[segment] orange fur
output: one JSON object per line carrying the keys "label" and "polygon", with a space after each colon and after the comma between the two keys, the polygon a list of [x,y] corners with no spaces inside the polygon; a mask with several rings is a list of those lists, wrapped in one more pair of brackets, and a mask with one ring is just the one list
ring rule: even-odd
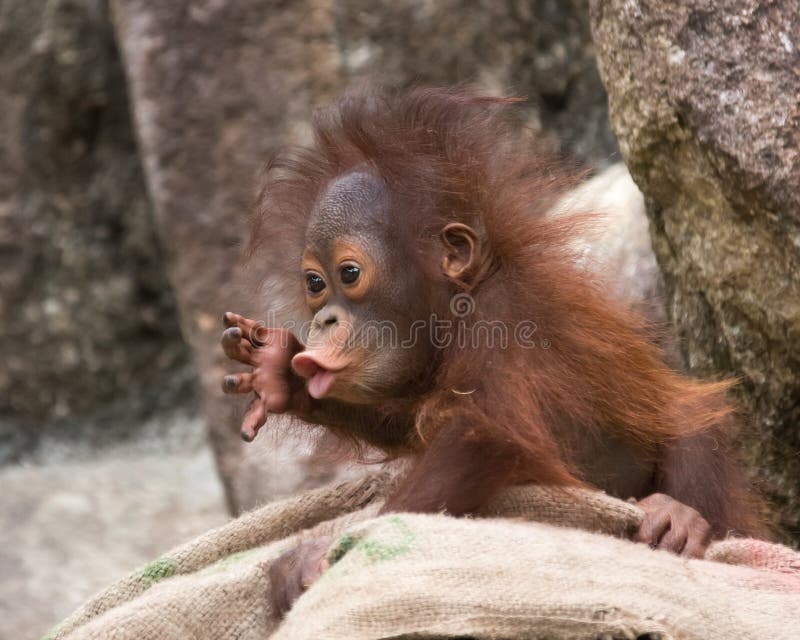
{"label": "orange fur", "polygon": [[[500,321],[511,327],[523,320],[534,322],[541,342],[534,347],[480,345],[465,349],[454,345],[442,350],[430,389],[414,402],[415,434],[411,449],[426,449],[447,424],[461,423],[462,437],[498,443],[511,454],[497,465],[504,482],[530,480],[560,484],[580,483],[582,474],[571,454],[572,442],[609,432],[654,462],[653,491],[669,486],[677,499],[698,507],[720,535],[732,528],[750,533],[760,531],[757,502],[724,446],[703,446],[729,441],[735,411],[724,396],[732,382],[700,382],[668,369],[660,350],[646,338],[643,319],[609,300],[575,265],[569,242],[581,227],[595,223],[591,214],[554,218],[544,215],[578,176],[560,161],[537,149],[536,140],[522,130],[510,107],[514,99],[476,96],[465,90],[420,89],[405,93],[355,91],[315,117],[315,147],[287,149],[270,161],[255,211],[249,255],[258,269],[285,283],[297,282],[297,301],[302,297],[302,284],[296,276],[308,214],[322,190],[333,178],[355,169],[377,172],[391,191],[402,243],[412,248],[417,268],[430,282],[432,312],[468,329],[479,322]],[[466,288],[460,282],[447,282],[441,271],[437,246],[439,230],[452,221],[468,224],[482,236],[484,247],[479,278],[467,288],[476,306],[468,318],[455,317],[449,307],[450,296]],[[455,473],[456,460],[431,473]],[[276,238],[280,243],[280,251],[269,245]]]}

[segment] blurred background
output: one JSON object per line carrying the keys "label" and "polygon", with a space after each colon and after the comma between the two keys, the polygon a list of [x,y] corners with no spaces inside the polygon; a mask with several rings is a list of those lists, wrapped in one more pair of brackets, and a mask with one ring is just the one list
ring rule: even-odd
{"label": "blurred background", "polygon": [[656,320],[672,322],[676,340],[668,346],[674,365],[701,377],[739,376],[738,396],[752,426],[741,439],[742,454],[769,495],[791,542],[800,538],[800,37],[795,0],[742,0],[654,2],[623,0],[196,0],[0,0],[0,638],[37,637],[103,586],[170,547],[260,503],[357,471],[324,465],[304,442],[276,441],[264,434],[248,447],[237,436],[236,407],[218,391],[224,365],[218,344],[223,310],[245,308],[247,293],[236,286],[235,268],[260,167],[282,142],[307,142],[309,114],[356,80],[374,79],[386,85],[474,83],[488,91],[526,96],[524,116],[555,148],[594,170],[596,177],[566,206],[589,205],[609,212],[609,229],[586,248],[603,256],[612,291]]}

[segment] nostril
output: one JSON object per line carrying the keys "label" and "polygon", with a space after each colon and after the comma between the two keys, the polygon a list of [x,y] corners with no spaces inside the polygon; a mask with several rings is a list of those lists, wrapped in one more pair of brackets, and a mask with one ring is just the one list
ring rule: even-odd
{"label": "nostril", "polygon": [[337,319],[336,316],[331,316],[327,318],[326,318],[324,322],[324,326],[329,326],[333,325],[337,323]]}

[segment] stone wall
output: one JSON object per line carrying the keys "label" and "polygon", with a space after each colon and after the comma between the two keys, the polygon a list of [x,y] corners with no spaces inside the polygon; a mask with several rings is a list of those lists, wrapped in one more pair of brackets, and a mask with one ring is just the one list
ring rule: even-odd
{"label": "stone wall", "polygon": [[751,418],[752,427],[743,440],[743,452],[760,472],[790,532],[800,532],[800,265],[800,13],[792,0],[725,0],[711,5],[701,0],[673,2],[593,1],[591,17],[601,73],[609,94],[611,120],[624,159],[646,199],[654,248],[665,280],[668,313],[679,330],[685,363],[691,372],[704,378],[730,374],[742,380],[737,392]]}

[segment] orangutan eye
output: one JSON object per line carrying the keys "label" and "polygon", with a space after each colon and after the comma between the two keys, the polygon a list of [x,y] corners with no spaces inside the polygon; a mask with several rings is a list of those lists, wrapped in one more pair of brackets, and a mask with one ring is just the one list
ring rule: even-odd
{"label": "orangutan eye", "polygon": [[350,264],[342,267],[340,272],[340,276],[342,283],[347,284],[351,284],[355,283],[358,279],[360,275],[361,271],[359,267],[355,265]]}
{"label": "orangutan eye", "polygon": [[306,285],[309,292],[313,294],[317,294],[324,290],[326,286],[325,282],[322,277],[318,274],[311,272],[306,273]]}

